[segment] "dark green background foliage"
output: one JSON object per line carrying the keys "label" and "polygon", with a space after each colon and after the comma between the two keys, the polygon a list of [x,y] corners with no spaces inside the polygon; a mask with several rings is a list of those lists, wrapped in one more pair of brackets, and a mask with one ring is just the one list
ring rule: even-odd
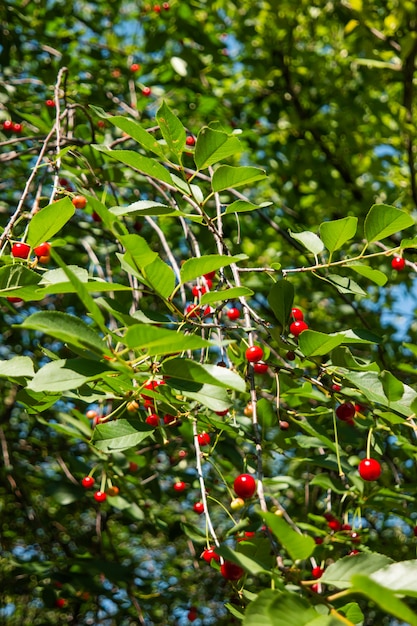
{"label": "dark green background foliage", "polygon": [[[196,606],[196,625],[241,623],[245,626],[417,624],[416,611],[416,412],[415,224],[417,196],[414,80],[417,49],[417,8],[413,1],[171,1],[168,6],[126,1],[58,2],[4,2],[0,8],[0,251],[0,406],[0,622],[7,624],[188,624]],[[243,578],[233,583],[200,557],[204,549],[217,541],[219,555],[242,566]],[[234,478],[244,471],[257,477],[258,493],[239,510],[232,509]],[[262,344],[269,371],[260,377],[245,360],[245,348]],[[357,466],[367,454],[381,462],[382,477],[369,483],[360,478]],[[301,307],[310,329],[297,338],[289,331],[291,306]],[[336,418],[334,409],[348,401],[358,405],[353,425]],[[152,403],[159,416],[174,415],[174,423],[153,428],[145,422]],[[32,249],[46,240],[53,245],[49,264],[38,263]],[[12,258],[11,245],[24,240],[32,247],[28,261]],[[210,292],[199,297],[191,292],[211,270],[216,272]],[[394,254],[405,257],[405,269],[397,272],[390,266]],[[314,566],[326,568],[321,584],[312,588]],[[80,480],[91,472],[96,480],[93,491],[83,488]],[[225,314],[232,305],[240,308],[242,316],[233,322]],[[352,529],[330,529],[329,514]],[[206,499],[208,514],[197,515],[192,506]],[[208,431],[211,445],[199,447],[197,434]],[[92,495],[99,489],[107,491],[107,501],[98,504]],[[87,198],[85,209],[73,208],[75,194]],[[165,383],[150,391],[146,382],[163,379]],[[197,316],[186,314],[189,303],[199,306]],[[187,483],[183,493],[173,490],[176,481]]]}

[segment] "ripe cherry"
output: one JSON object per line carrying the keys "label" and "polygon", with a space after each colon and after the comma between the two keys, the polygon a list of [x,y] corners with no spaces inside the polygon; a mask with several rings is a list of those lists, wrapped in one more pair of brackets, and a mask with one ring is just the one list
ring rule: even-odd
{"label": "ripe cherry", "polygon": [[138,464],[134,462],[130,461],[129,464],[129,471],[132,472],[136,472],[138,469]]}
{"label": "ripe cherry", "polygon": [[328,521],[328,527],[335,532],[336,532],[340,531],[341,527],[341,524],[339,520],[335,519],[332,519]]}
{"label": "ripe cherry", "polygon": [[302,321],[304,320],[304,316],[302,311],[299,308],[293,307],[291,311],[291,316],[294,322],[295,321]]}
{"label": "ripe cherry", "polygon": [[208,433],[204,432],[199,434],[198,435],[198,442],[200,446],[205,446],[210,445],[210,440],[211,442],[210,436]]}
{"label": "ripe cherry", "polygon": [[214,270],[212,271],[207,273],[203,275],[206,280],[213,280],[216,274],[216,270]]}
{"label": "ripe cherry", "polygon": [[234,490],[237,496],[243,499],[251,498],[255,494],[256,490],[256,482],[252,475],[248,474],[242,474],[237,476],[234,482]]}
{"label": "ripe cherry", "polygon": [[16,303],[23,302],[23,299],[18,297],[9,296],[8,295],[6,299],[11,303]]}
{"label": "ripe cherry", "polygon": [[336,414],[339,419],[352,424],[356,411],[354,404],[350,402],[346,402],[339,405],[336,409]]}
{"label": "ripe cherry", "polygon": [[367,481],[372,481],[376,480],[380,477],[381,473],[381,466],[379,462],[375,459],[371,458],[366,458],[361,461],[358,468],[361,478]]}
{"label": "ripe cherry", "polygon": [[227,317],[232,321],[239,319],[240,315],[240,310],[237,308],[235,307],[231,307],[227,312]]}
{"label": "ripe cherry", "polygon": [[318,566],[317,566],[312,569],[312,574],[313,578],[318,579],[323,575],[324,571],[324,569]]}
{"label": "ripe cherry", "polygon": [[130,67],[130,71],[132,72],[136,72],[139,71],[141,67],[140,64],[136,63],[132,63]]}
{"label": "ripe cherry", "polygon": [[224,416],[228,414],[229,410],[230,409],[226,409],[222,411],[215,411],[215,414],[219,416]]}
{"label": "ripe cherry", "polygon": [[188,612],[187,617],[190,622],[194,622],[198,617],[197,609],[195,607],[191,607],[190,611]]}
{"label": "ripe cherry", "polygon": [[46,106],[50,108],[56,107],[55,106],[55,101],[52,99],[47,99],[45,102]]}
{"label": "ripe cherry", "polygon": [[51,246],[49,243],[45,242],[34,248],[34,252],[35,254],[38,258],[43,257],[50,256],[50,252]]}
{"label": "ripe cherry", "polygon": [[174,483],[173,488],[175,491],[179,493],[184,491],[186,488],[186,483],[182,481],[178,481]]}
{"label": "ripe cherry", "polygon": [[170,8],[170,4],[168,2],[164,2],[162,5],[163,9],[165,10],[169,10]]}
{"label": "ripe cherry", "polygon": [[28,244],[24,243],[14,243],[11,249],[11,252],[12,256],[16,258],[27,259],[29,255],[30,251],[30,247]]}
{"label": "ripe cherry", "polygon": [[146,97],[149,97],[151,94],[151,89],[149,87],[145,86],[142,90],[142,95]]}
{"label": "ripe cherry", "polygon": [[202,502],[196,502],[193,507],[193,510],[200,515],[204,513],[204,506]]}
{"label": "ripe cherry", "polygon": [[13,123],[12,125],[12,129],[15,133],[19,134],[22,132],[23,128],[22,124],[18,123]]}
{"label": "ripe cherry", "polygon": [[413,531],[414,536],[417,537],[417,526],[414,526]]}
{"label": "ripe cherry", "polygon": [[170,414],[165,414],[163,418],[164,424],[169,425],[173,424],[176,420],[177,418],[174,416]]}
{"label": "ripe cherry", "polygon": [[222,576],[228,580],[235,581],[239,580],[244,574],[244,570],[238,565],[229,561],[225,561],[221,566],[220,571]]}
{"label": "ripe cherry", "polygon": [[399,256],[394,256],[391,262],[391,264],[392,268],[398,271],[399,271],[403,270],[405,266],[405,259]]}
{"label": "ripe cherry", "polygon": [[107,499],[107,495],[106,493],[99,490],[100,491],[95,492],[94,497],[97,502],[103,502]]}
{"label": "ripe cherry", "polygon": [[161,9],[160,5],[154,5],[153,10],[155,11],[153,12],[160,13]]}
{"label": "ripe cherry", "polygon": [[65,607],[67,603],[66,599],[62,598],[57,598],[55,601],[55,606],[58,608],[63,608]]}
{"label": "ripe cherry", "polygon": [[94,478],[91,476],[85,476],[82,480],[82,486],[87,489],[92,487],[94,484]]}
{"label": "ripe cherry", "polygon": [[254,363],[259,361],[263,359],[264,354],[263,349],[259,346],[252,346],[246,349],[245,355],[248,362]]}
{"label": "ripe cherry", "polygon": [[10,120],[5,120],[2,125],[4,131],[8,132],[12,131],[13,127],[13,122]]}
{"label": "ripe cherry", "polygon": [[194,146],[196,142],[194,136],[190,135],[188,135],[186,139],[186,145],[189,146]]}
{"label": "ripe cherry", "polygon": [[268,365],[264,362],[261,361],[259,362],[254,363],[254,369],[255,373],[260,374],[265,374],[268,370]]}
{"label": "ripe cherry", "polygon": [[297,337],[304,331],[308,329],[309,327],[305,322],[301,320],[298,320],[291,323],[289,329],[292,334]]}
{"label": "ripe cherry", "polygon": [[81,195],[77,195],[72,198],[72,202],[75,208],[78,209],[83,209],[85,208],[87,203],[87,199],[83,196]]}
{"label": "ripe cherry", "polygon": [[206,562],[210,563],[212,559],[216,560],[217,562],[220,561],[220,556],[216,554],[215,549],[214,547],[211,547],[204,550],[201,556]]}
{"label": "ripe cherry", "polygon": [[155,427],[159,426],[159,417],[155,413],[151,413],[153,414],[148,415],[145,421],[146,421],[147,424],[153,427]]}

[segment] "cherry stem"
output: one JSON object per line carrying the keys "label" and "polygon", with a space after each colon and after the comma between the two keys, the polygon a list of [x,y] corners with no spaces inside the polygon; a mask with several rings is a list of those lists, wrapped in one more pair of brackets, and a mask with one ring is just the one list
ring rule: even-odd
{"label": "cherry stem", "polygon": [[339,473],[339,476],[344,476],[344,474],[343,470],[341,466],[340,454],[339,445],[338,435],[337,424],[336,414],[334,410],[333,413],[334,435],[335,440],[336,452],[337,461]]}
{"label": "cherry stem", "polygon": [[367,440],[366,453],[366,457],[368,460],[371,456],[371,444],[372,438],[373,428],[370,428],[368,433]]}

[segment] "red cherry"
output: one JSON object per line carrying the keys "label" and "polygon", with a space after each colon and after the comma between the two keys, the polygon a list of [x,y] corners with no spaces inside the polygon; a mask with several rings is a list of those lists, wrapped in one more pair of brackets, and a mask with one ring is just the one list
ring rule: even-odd
{"label": "red cherry", "polygon": [[229,561],[225,561],[221,566],[220,571],[222,576],[228,580],[235,581],[239,580],[244,575],[244,571],[241,567],[236,564]]}
{"label": "red cherry", "polygon": [[229,409],[225,409],[227,410],[219,411],[215,411],[216,415],[221,416],[226,416],[229,411]]}
{"label": "red cherry", "polygon": [[338,392],[341,390],[341,385],[336,383],[332,384],[332,387],[331,387],[333,391]]}
{"label": "red cherry", "polygon": [[341,530],[345,531],[349,531],[352,530],[352,526],[349,524],[342,524],[341,529]]}
{"label": "red cherry", "polygon": [[256,490],[256,482],[252,475],[246,474],[242,474],[237,476],[234,482],[234,490],[237,496],[244,499],[251,498],[255,494]]}
{"label": "red cherry", "polygon": [[317,566],[312,569],[312,574],[313,578],[318,579],[323,575],[324,571],[324,569],[318,566]]}
{"label": "red cherry", "polygon": [[197,611],[193,606],[188,613],[187,616],[188,620],[191,622],[195,621],[198,617],[198,615]]}
{"label": "red cherry", "polygon": [[358,468],[361,478],[367,481],[372,481],[376,480],[380,477],[381,473],[381,466],[379,462],[375,459],[371,458],[366,458],[361,461]]}
{"label": "red cherry", "polygon": [[140,64],[136,63],[132,63],[130,67],[130,71],[135,72],[139,71],[141,67]]}
{"label": "red cherry", "polygon": [[174,416],[169,414],[165,414],[163,418],[164,424],[168,425],[172,424],[176,421],[176,417]]}
{"label": "red cherry", "polygon": [[206,280],[213,280],[216,274],[216,270],[214,270],[212,271],[207,273],[203,275]]}
{"label": "red cherry", "polygon": [[245,538],[248,539],[252,538],[256,536],[256,533],[253,531],[245,531],[244,534]]}
{"label": "red cherry", "polygon": [[194,136],[190,135],[188,135],[186,139],[186,145],[189,146],[194,146],[196,141],[195,140]]}
{"label": "red cherry", "polygon": [[398,271],[399,271],[403,270],[405,266],[405,259],[399,256],[394,256],[391,262],[391,264],[392,268]]}
{"label": "red cherry", "polygon": [[311,586],[311,591],[313,591],[315,593],[319,593],[320,591],[320,585],[317,583],[316,583]]}
{"label": "red cherry", "polygon": [[138,469],[138,464],[134,462],[130,461],[129,464],[129,471],[132,472],[136,472]]}
{"label": "red cherry", "polygon": [[234,306],[227,311],[227,317],[232,321],[237,320],[240,316],[240,310]]}
{"label": "red cherry", "polygon": [[51,108],[55,107],[55,101],[52,99],[47,99],[45,102],[46,106]]}
{"label": "red cherry", "polygon": [[164,2],[162,5],[163,9],[165,10],[169,10],[170,8],[170,4],[168,2]]}
{"label": "red cherry", "polygon": [[298,308],[294,307],[291,311],[291,316],[294,321],[302,321],[304,320],[304,316],[302,311]]}
{"label": "red cherry", "polygon": [[92,487],[94,484],[94,478],[91,476],[85,476],[82,480],[82,486],[87,489]]}
{"label": "red cherry", "polygon": [[354,404],[350,402],[345,402],[347,403],[340,404],[335,411],[338,418],[343,421],[348,422],[352,422],[355,415],[356,411]]}
{"label": "red cherry", "polygon": [[413,529],[413,533],[415,537],[416,536],[417,538],[417,526],[416,525]]}
{"label": "red cherry", "polygon": [[10,120],[5,120],[2,125],[4,131],[8,132],[12,131],[13,127],[13,122]]}
{"label": "red cherry", "polygon": [[67,603],[66,599],[62,598],[57,598],[55,601],[55,606],[58,608],[63,608],[65,607]]}
{"label": "red cherry", "polygon": [[196,502],[193,507],[193,510],[200,515],[204,513],[204,506],[202,502]]}
{"label": "red cherry", "polygon": [[254,363],[259,361],[263,359],[264,354],[263,349],[259,346],[252,346],[246,349],[245,355],[248,362]]}
{"label": "red cherry", "polygon": [[210,563],[213,558],[216,562],[220,561],[220,556],[215,553],[215,547],[211,547],[204,550],[201,556],[206,562]]}
{"label": "red cherry", "polygon": [[314,540],[316,545],[321,545],[323,542],[324,541],[322,537],[315,537]]}
{"label": "red cherry", "polygon": [[289,329],[292,334],[297,337],[304,331],[308,329],[309,327],[304,321],[300,320],[299,321],[295,321],[291,323]]}
{"label": "red cherry", "polygon": [[72,198],[72,202],[75,208],[78,209],[84,209],[87,203],[87,199],[83,196],[81,195],[77,195]]}
{"label": "red cherry", "polygon": [[332,530],[336,532],[340,531],[341,527],[341,522],[335,519],[331,519],[333,520],[328,521],[328,527]]}
{"label": "red cherry", "polygon": [[153,8],[154,12],[159,13],[160,13],[161,9],[160,5],[155,5]]}
{"label": "red cherry", "polygon": [[106,493],[101,491],[97,491],[94,495],[95,500],[98,502],[103,502],[107,499],[107,495]]}
{"label": "red cherry", "polygon": [[27,259],[29,255],[30,251],[30,247],[28,244],[24,243],[14,243],[11,249],[11,252],[12,256],[16,258]]}
{"label": "red cherry", "polygon": [[19,134],[22,132],[23,128],[22,124],[18,123],[13,123],[12,128],[13,132]]}
{"label": "red cherry", "polygon": [[49,243],[45,242],[34,248],[34,252],[37,257],[42,257],[49,256],[50,254],[51,245]]}
{"label": "red cherry", "polygon": [[155,427],[159,426],[159,416],[153,413],[149,415],[148,416],[145,421],[146,421],[147,424],[153,427]]}
{"label": "red cherry", "polygon": [[176,481],[178,482],[174,483],[173,488],[175,491],[179,493],[185,490],[186,488],[186,483],[182,481]]}
{"label": "red cherry", "polygon": [[198,434],[198,442],[200,446],[204,446],[209,445],[211,440],[209,434],[205,432]]}
{"label": "red cherry", "polygon": [[142,95],[146,97],[149,97],[151,94],[151,89],[149,87],[145,86],[142,90]]}
{"label": "red cherry", "polygon": [[23,302],[23,299],[18,297],[7,296],[9,297],[5,298],[11,303],[16,303]]}
{"label": "red cherry", "polygon": [[102,222],[102,218],[100,216],[97,212],[93,211],[92,213],[92,217],[93,221],[97,223],[101,223]]}
{"label": "red cherry", "polygon": [[268,365],[265,363],[261,361],[259,362],[254,363],[254,369],[255,373],[260,374],[265,374],[268,370]]}
{"label": "red cherry", "polygon": [[360,553],[360,551],[356,549],[351,550],[348,554],[348,556],[352,556],[356,555]]}

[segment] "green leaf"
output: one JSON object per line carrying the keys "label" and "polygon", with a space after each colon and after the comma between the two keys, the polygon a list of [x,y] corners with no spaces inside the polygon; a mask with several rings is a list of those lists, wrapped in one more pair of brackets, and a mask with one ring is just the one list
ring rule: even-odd
{"label": "green leaf", "polygon": [[379,270],[369,267],[369,266],[357,263],[346,265],[346,268],[352,270],[370,280],[379,286],[384,286],[388,280],[388,276]]}
{"label": "green leaf", "polygon": [[43,208],[34,215],[29,223],[27,238],[27,243],[33,248],[44,242],[49,241],[53,236],[59,232],[75,213],[75,208],[70,199],[66,197],[48,205]]}
{"label": "green leaf", "polygon": [[168,381],[169,386],[180,392],[180,394],[192,399],[207,407],[213,411],[218,412],[224,411],[230,408],[232,401],[225,388],[220,387],[204,383],[171,377]]}
{"label": "green leaf", "polygon": [[109,211],[112,215],[119,216],[131,215],[140,216],[154,216],[178,214],[183,216],[183,213],[175,210],[173,208],[154,201],[138,201],[125,207],[123,206],[118,206],[110,208]]}
{"label": "green leaf", "polygon": [[127,261],[132,267],[136,268],[139,273],[142,273],[143,268],[150,264],[157,258],[158,254],[151,249],[144,238],[134,234],[120,236],[120,241],[126,251],[125,257]]}
{"label": "green leaf", "polygon": [[355,602],[350,602],[345,605],[339,608],[338,611],[344,615],[352,624],[359,624],[364,621],[364,615],[359,605]]}
{"label": "green leaf", "polygon": [[194,157],[198,171],[220,161],[230,156],[234,156],[241,151],[241,147],[240,142],[237,137],[228,135],[227,133],[215,130],[206,126],[199,131],[196,143]]}
{"label": "green leaf", "polygon": [[201,305],[211,304],[215,302],[221,302],[227,300],[232,300],[237,299],[241,297],[249,297],[253,295],[253,290],[246,287],[233,287],[228,289],[224,289],[220,291],[207,292],[201,296]]}
{"label": "green leaf", "polygon": [[101,356],[106,355],[111,355],[103,339],[91,327],[78,317],[57,311],[41,311],[34,313],[24,320],[19,327],[39,331],[56,339],[76,348],[91,350]]}
{"label": "green leaf", "polygon": [[143,349],[148,356],[160,355],[199,349],[212,346],[213,344],[197,335],[188,335],[172,330],[157,327],[145,324],[138,324],[129,328],[125,336],[125,342],[128,348],[134,348]]}
{"label": "green leaf", "polygon": [[378,605],[386,614],[394,616],[403,621],[409,626],[417,626],[417,614],[412,610],[388,588],[376,582],[367,576],[361,574],[357,574],[351,579],[354,586],[353,590],[366,596]]}
{"label": "green leaf", "polygon": [[[108,367],[104,364],[90,360],[80,358],[78,359],[60,359],[52,361],[48,363],[38,370],[26,388],[36,392],[60,392],[75,389],[86,383],[88,381],[101,378],[106,371],[109,372]],[[114,375],[114,371],[109,373]]]}
{"label": "green leaf", "polygon": [[270,563],[264,563],[241,552],[236,551],[225,545],[216,548],[216,552],[225,559],[235,563],[239,565],[248,572],[254,574],[267,573],[270,568]]}
{"label": "green leaf", "polygon": [[31,270],[21,263],[16,263],[11,265],[6,265],[0,268],[0,292],[6,292],[1,295],[8,295],[14,289],[21,287],[36,286],[40,281],[41,277],[35,272]]}
{"label": "green leaf", "polygon": [[10,359],[0,361],[0,378],[4,378],[22,385],[27,378],[31,378],[35,375],[33,363],[30,357],[26,356],[16,356]]}
{"label": "green leaf", "polygon": [[265,179],[266,175],[265,171],[259,168],[246,166],[235,167],[226,165],[220,165],[215,171],[212,178],[212,188],[214,192],[219,192],[228,189],[236,188],[245,185],[251,185],[255,182]]}
{"label": "green leaf", "polygon": [[288,280],[278,280],[272,287],[268,295],[268,302],[275,316],[280,323],[283,329],[286,327],[289,319],[293,303],[294,295],[294,287]]}
{"label": "green leaf", "polygon": [[333,349],[343,343],[343,337],[339,335],[328,335],[317,331],[305,330],[299,335],[299,346],[302,352],[307,356],[313,356],[324,355],[328,353]]}
{"label": "green leaf", "polygon": [[165,147],[161,143],[157,141],[153,133],[145,130],[138,122],[123,116],[106,116],[106,119],[115,126],[126,133],[147,150],[152,152],[162,159],[166,159],[167,157]]}
{"label": "green leaf", "polygon": [[205,274],[233,264],[246,259],[248,257],[242,254],[233,256],[219,255],[213,254],[189,259],[185,261],[181,268],[181,283],[189,282]]}
{"label": "green leaf", "polygon": [[215,365],[203,364],[187,359],[174,358],[163,364],[162,369],[163,374],[177,379],[193,381],[200,383],[205,383],[235,390],[244,393],[246,390],[246,383],[238,374],[227,368],[221,367]]}
{"label": "green leaf", "polygon": [[290,231],[290,236],[294,239],[300,242],[305,248],[316,256],[324,250],[324,246],[322,240],[314,233],[310,231],[304,231],[299,233],[295,233]]}
{"label": "green leaf", "polygon": [[410,407],[417,397],[417,392],[409,386],[404,384],[404,392],[400,400],[389,402],[385,394],[378,372],[368,371],[356,372],[354,371],[342,370],[343,376],[361,391],[369,401],[385,406],[396,412],[407,417],[411,414]]}
{"label": "green leaf", "polygon": [[[250,603],[246,610],[242,626],[313,626],[314,621],[319,617],[317,612],[314,609],[305,599],[296,594],[269,589],[265,589],[259,593],[254,601]],[[340,622],[336,620],[332,622],[325,621],[326,626],[340,626]]]}
{"label": "green leaf", "polygon": [[393,562],[392,559],[384,555],[373,553],[369,554],[361,553],[353,556],[347,556],[340,559],[328,566],[321,578],[321,582],[335,586],[339,588],[347,588],[352,586],[352,579],[354,575],[363,574],[368,576]]}
{"label": "green leaf", "polygon": [[365,291],[353,280],[347,277],[334,274],[329,274],[327,277],[327,281],[334,285],[339,292],[343,294],[349,293],[363,296],[367,295]]}
{"label": "green leaf", "polygon": [[404,391],[404,384],[399,380],[389,371],[384,370],[380,373],[379,377],[381,381],[384,392],[389,402],[395,402],[401,399],[403,395]]}
{"label": "green leaf", "polygon": [[146,175],[168,184],[173,184],[168,170],[157,161],[130,150],[108,150],[105,146],[93,145],[92,147],[104,154],[137,170]]}
{"label": "green leaf", "polygon": [[236,200],[226,207],[224,214],[238,213],[243,212],[247,212],[256,210],[264,208],[272,205],[272,202],[266,202],[259,204],[261,205],[254,204],[250,202],[241,200]]}
{"label": "green leaf", "polygon": [[166,299],[170,296],[174,289],[176,280],[174,272],[168,264],[166,264],[158,255],[151,264],[144,266],[143,275],[150,286],[159,294]]}
{"label": "green leaf", "polygon": [[329,251],[331,253],[343,247],[346,242],[354,236],[356,232],[358,219],[354,217],[349,216],[341,219],[324,222],[320,225],[320,236],[324,245]]}
{"label": "green leaf", "polygon": [[172,151],[178,158],[182,153],[186,139],[186,132],[183,125],[179,119],[171,110],[165,102],[163,102],[156,114],[156,119],[163,137],[165,140],[170,151]]}
{"label": "green leaf", "polygon": [[372,206],[365,219],[364,228],[365,239],[370,243],[383,239],[397,233],[402,230],[415,224],[414,219],[404,211],[389,205],[381,204]]}
{"label": "green leaf", "polygon": [[316,474],[313,478],[310,483],[312,485],[317,485],[326,490],[330,490],[335,493],[341,494],[345,494],[346,490],[345,485],[340,481],[333,478],[327,474]]}
{"label": "green leaf", "polygon": [[100,424],[96,426],[93,432],[92,443],[100,450],[107,453],[126,450],[138,445],[152,434],[153,429],[146,424],[136,419],[119,419],[104,424]]}
{"label": "green leaf", "polygon": [[372,580],[389,589],[393,592],[399,593],[402,595],[407,595],[417,597],[417,559],[392,563],[371,574]]}
{"label": "green leaf", "polygon": [[283,519],[271,513],[258,512],[260,515],[271,530],[294,561],[306,559],[312,554],[315,548],[315,543],[313,538],[309,536],[301,534],[296,531]]}
{"label": "green leaf", "polygon": [[57,253],[52,248],[51,255],[53,259],[60,267],[74,287],[78,296],[83,304],[86,310],[105,335],[109,332],[105,323],[104,316],[87,289],[84,282],[79,279],[76,273],[75,273],[65,264]]}

